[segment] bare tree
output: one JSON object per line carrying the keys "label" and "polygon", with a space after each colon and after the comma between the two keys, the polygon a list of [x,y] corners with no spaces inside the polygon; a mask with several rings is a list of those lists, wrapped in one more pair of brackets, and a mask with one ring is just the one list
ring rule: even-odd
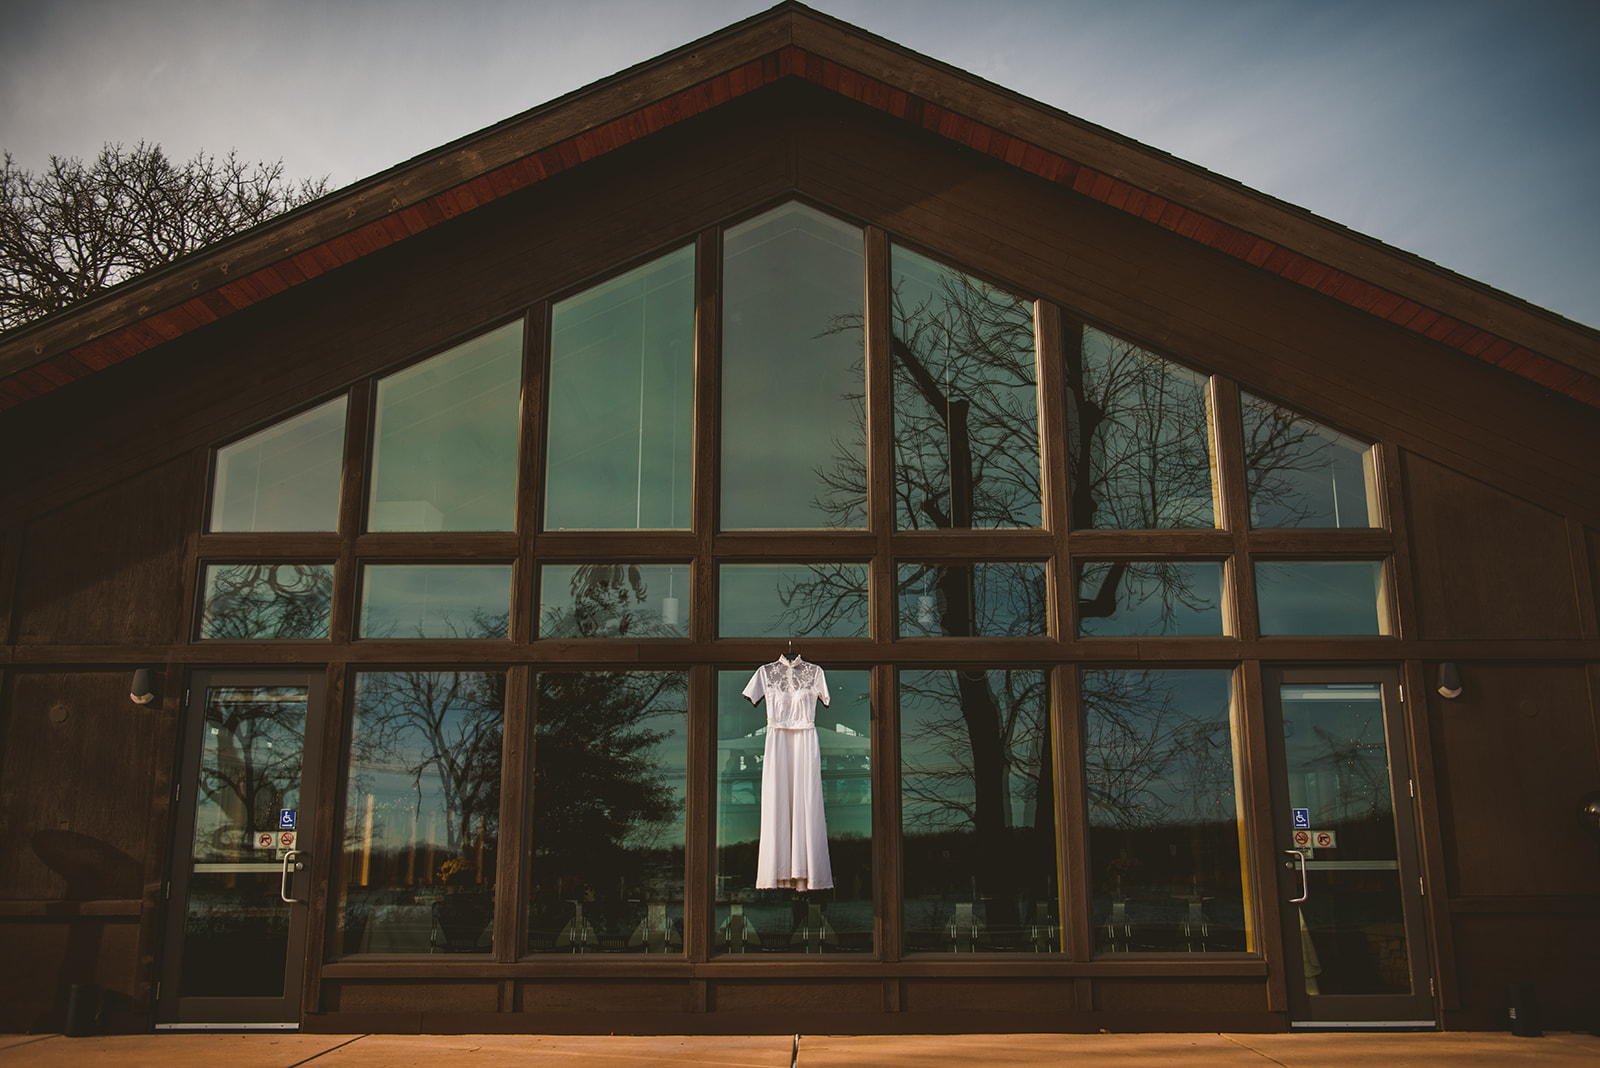
{"label": "bare tree", "polygon": [[328,177],[295,183],[285,178],[282,161],[249,163],[232,151],[221,157],[202,152],[183,164],[173,162],[159,146],[141,141],[131,149],[108,143],[91,163],[76,157],[53,157],[39,174],[17,166],[8,152],[0,175],[0,330],[9,330],[196,251],[325,194]]}

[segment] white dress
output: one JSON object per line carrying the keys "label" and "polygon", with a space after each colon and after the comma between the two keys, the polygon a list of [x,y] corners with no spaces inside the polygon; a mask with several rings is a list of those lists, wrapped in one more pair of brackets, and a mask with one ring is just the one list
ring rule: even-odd
{"label": "white dress", "polygon": [[757,669],[742,693],[754,704],[767,701],[767,721],[762,772],[761,823],[756,888],[782,888],[802,891],[831,888],[833,883],[827,840],[821,777],[820,749],[815,726],[816,701],[829,705],[830,697],[822,669],[796,655],[792,661],[781,658]]}

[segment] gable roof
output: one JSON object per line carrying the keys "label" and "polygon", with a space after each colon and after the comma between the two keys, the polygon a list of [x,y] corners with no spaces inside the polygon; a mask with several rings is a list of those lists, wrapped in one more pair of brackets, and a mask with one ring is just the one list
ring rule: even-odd
{"label": "gable roof", "polygon": [[1600,332],[1579,324],[1200,168],[789,1],[757,16],[399,165],[114,289],[0,336],[0,411],[24,403],[456,217],[776,82],[802,80],[1085,196],[1589,405],[1600,409]]}

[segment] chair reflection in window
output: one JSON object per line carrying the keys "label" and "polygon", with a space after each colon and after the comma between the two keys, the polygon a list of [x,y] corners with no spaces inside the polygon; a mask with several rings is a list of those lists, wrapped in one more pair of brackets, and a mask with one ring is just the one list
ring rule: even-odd
{"label": "chair reflection in window", "polygon": [[953,952],[976,952],[978,935],[984,927],[983,921],[975,915],[975,902],[960,902],[955,904],[953,913],[947,925],[946,940],[951,943]]}
{"label": "chair reflection in window", "polygon": [[744,913],[743,904],[730,904],[730,917],[719,927],[719,932],[722,936],[724,951],[730,953],[746,953],[751,946],[760,946],[761,939],[754,925]]}
{"label": "chair reflection in window", "polygon": [[1057,929],[1051,918],[1049,902],[1035,902],[1035,915],[1029,927],[1029,941],[1035,953],[1056,952]]}
{"label": "chair reflection in window", "polygon": [[1175,895],[1176,899],[1187,903],[1187,912],[1182,924],[1182,931],[1187,943],[1188,952],[1206,952],[1206,939],[1209,935],[1209,925],[1204,910],[1204,903],[1210,901],[1213,897],[1203,895],[1196,879],[1192,893],[1185,895]]}
{"label": "chair reflection in window", "polygon": [[795,909],[799,920],[791,936],[791,944],[802,945],[807,953],[822,953],[824,944],[838,948],[838,936],[828,921],[820,903],[797,899]]}
{"label": "chair reflection in window", "polygon": [[665,903],[652,903],[647,905],[645,919],[640,922],[628,942],[629,948],[638,949],[642,947],[645,953],[662,953],[681,948],[682,938],[676,927],[667,919]]}
{"label": "chair reflection in window", "polygon": [[1110,952],[1129,952],[1131,943],[1131,924],[1128,918],[1126,897],[1122,890],[1120,874],[1116,879],[1111,905],[1111,910],[1107,925],[1107,932]]}
{"label": "chair reflection in window", "polygon": [[598,942],[593,926],[584,918],[582,902],[570,899],[567,901],[574,907],[574,916],[559,932],[555,941],[556,950],[568,949],[576,954],[592,951],[598,948]]}

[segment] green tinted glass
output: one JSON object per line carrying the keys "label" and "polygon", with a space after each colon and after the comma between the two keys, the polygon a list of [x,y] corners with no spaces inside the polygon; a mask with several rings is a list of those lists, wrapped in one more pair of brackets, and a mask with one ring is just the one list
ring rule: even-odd
{"label": "green tinted glass", "polygon": [[866,527],[863,313],[863,232],[800,204],[787,204],[728,231],[725,236],[721,426],[721,526],[726,529]]}
{"label": "green tinted glass", "polygon": [[688,246],[555,305],[552,323],[544,529],[686,529],[690,526],[691,442],[694,383],[694,248]]}
{"label": "green tinted glass", "polygon": [[375,405],[369,531],[501,531],[514,529],[523,326],[519,320],[378,381]]}
{"label": "green tinted glass", "polygon": [[342,396],[217,450],[209,530],[214,531],[334,531],[337,527],[347,399]]}

